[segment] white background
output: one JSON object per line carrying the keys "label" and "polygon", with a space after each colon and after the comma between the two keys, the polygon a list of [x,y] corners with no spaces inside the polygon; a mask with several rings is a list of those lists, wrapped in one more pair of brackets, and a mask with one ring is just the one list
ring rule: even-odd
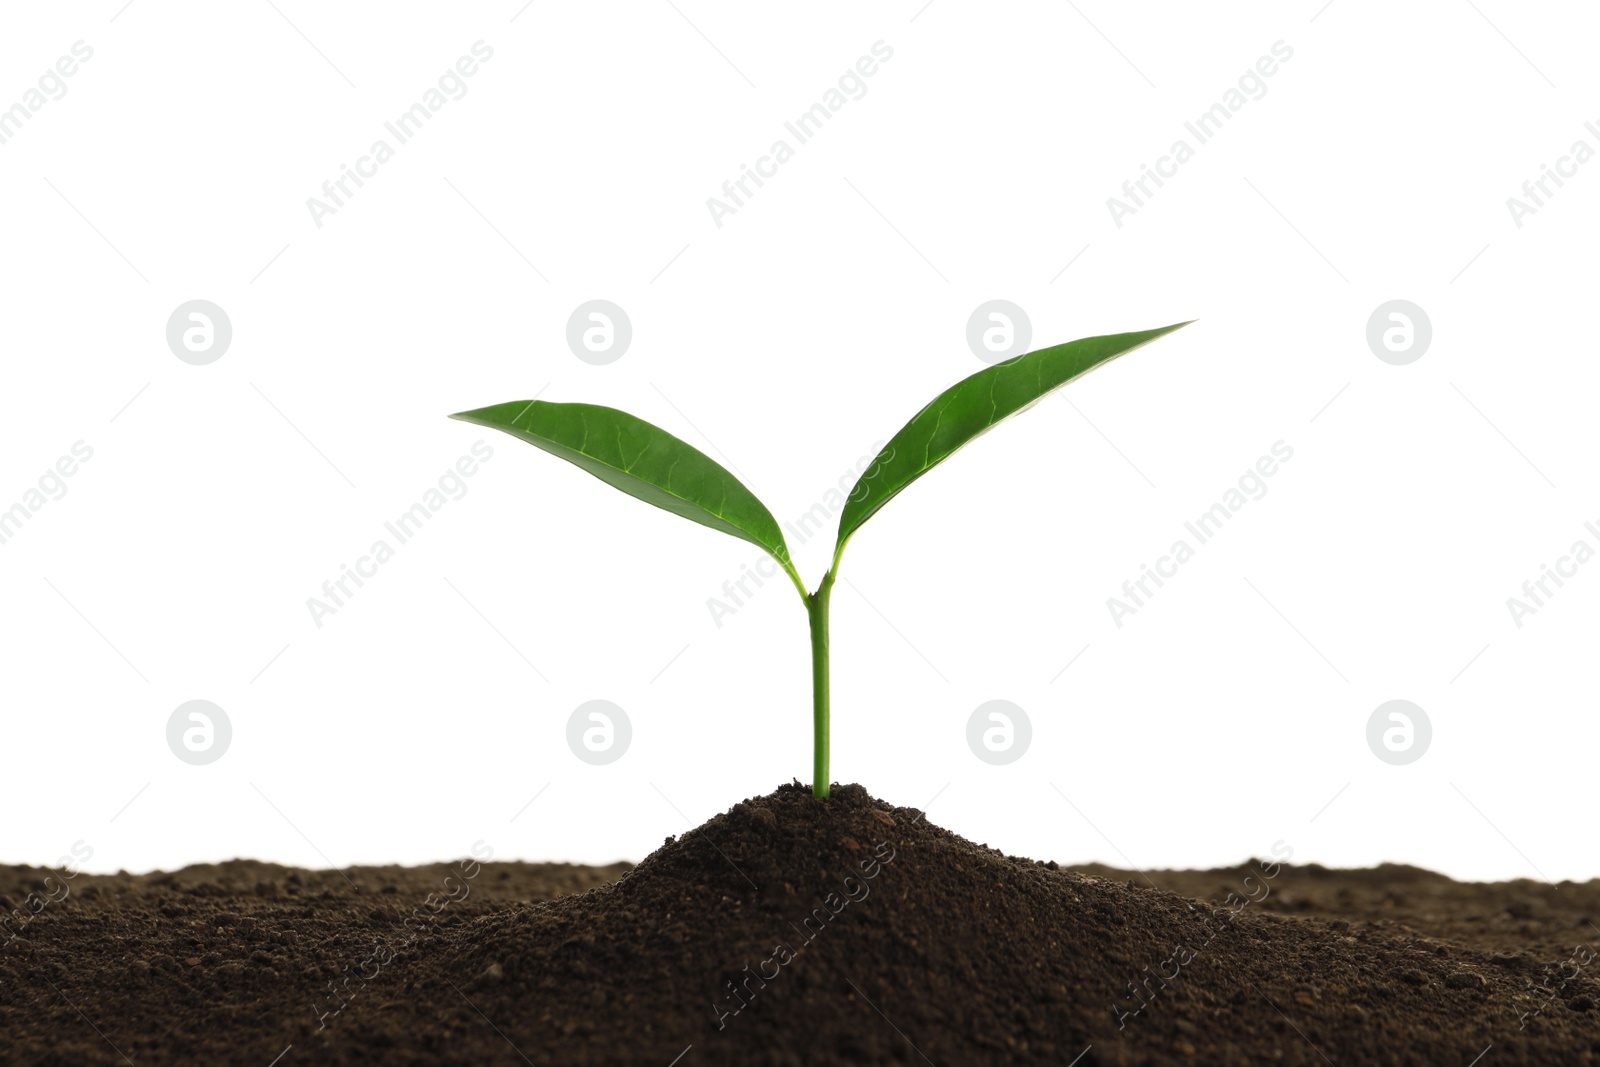
{"label": "white background", "polygon": [[[807,4],[786,9],[685,0],[606,4],[329,5],[110,0],[86,5],[7,5],[0,40],[0,106],[10,107],[80,39],[94,55],[0,150],[4,222],[0,507],[10,507],[80,439],[95,454],[0,550],[5,826],[0,861],[49,864],[84,840],[95,870],[144,870],[242,855],[311,866],[438,860],[487,840],[502,859],[634,860],[738,800],[811,773],[806,617],[791,587],[773,582],[717,628],[706,605],[756,550],[633,501],[531,447],[445,418],[452,411],[534,396],[618,405],[735,465],[781,520],[793,520],[939,390],[982,367],[964,340],[968,315],[995,297],[1027,309],[1036,345],[1199,318],[1200,322],[1096,373],[967,449],[888,506],[853,542],[834,601],[834,778],[928,811],[935,823],[1017,854],[1150,867],[1227,864],[1289,842],[1297,859],[1347,866],[1401,860],[1471,879],[1600,875],[1593,843],[1595,565],[1516,627],[1505,603],[1597,521],[1593,258],[1600,161],[1584,167],[1519,229],[1505,203],[1600,120],[1592,8],[1483,1],[1190,4]],[[1105,604],[1280,439],[1295,454],[1216,538],[1119,629]],[[495,450],[467,488],[319,629],[306,605],[480,439]],[[705,205],[880,40],[894,57],[721,228]],[[494,57],[320,229],[306,206],[481,39]],[[1294,56],[1138,213],[1113,223],[1107,204],[1281,40]],[[208,367],[180,363],[164,339],[167,316],[190,299],[214,300],[232,318],[232,347]],[[591,768],[566,748],[568,714],[593,697],[625,707],[635,735],[622,760]],[[626,308],[635,338],[619,362],[590,367],[566,349],[567,316],[594,297]],[[1012,766],[980,763],[964,740],[972,709],[1000,697],[1027,709],[1034,743]],[[168,715],[197,697],[227,710],[234,740],[219,762],[194,768],[166,748]],[[1366,747],[1367,717],[1396,697],[1426,709],[1434,740],[1417,763],[1390,767]],[[1367,317],[1391,298],[1425,308],[1434,340],[1418,362],[1393,367],[1368,350]],[[795,550],[811,582],[825,570],[832,531]]]}

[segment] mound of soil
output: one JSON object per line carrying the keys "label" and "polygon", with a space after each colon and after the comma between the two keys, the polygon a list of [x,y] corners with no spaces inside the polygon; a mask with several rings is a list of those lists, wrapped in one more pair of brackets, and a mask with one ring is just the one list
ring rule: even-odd
{"label": "mound of soil", "polygon": [[72,877],[26,868],[0,869],[0,910],[11,916],[0,951],[0,1064],[635,1064],[648,1065],[1011,1064],[1580,1064],[1600,1063],[1600,988],[1588,971],[1600,948],[1600,884],[1466,886],[1410,867],[1344,872],[1261,861],[1213,872],[1071,871],[978,846],[848,785],[822,803],[797,784],[740,804],[628,869],[481,863],[311,872],[240,862],[147,876]]}

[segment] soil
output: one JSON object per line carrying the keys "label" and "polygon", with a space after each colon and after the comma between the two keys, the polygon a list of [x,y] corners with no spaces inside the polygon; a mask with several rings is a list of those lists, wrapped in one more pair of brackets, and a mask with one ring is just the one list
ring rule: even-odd
{"label": "soil", "polygon": [[0,868],[0,943],[0,1065],[538,1064],[741,1065],[923,1064],[1182,1065],[1197,1064],[1600,1064],[1600,986],[1589,972],[1600,951],[1600,882],[1465,884],[1406,866],[1347,872],[1257,860],[1227,870],[1136,873],[1012,858],[932,826],[918,811],[877,802],[858,786],[839,787],[822,803],[797,784],[739,804],[628,868],[463,861],[426,867],[304,871],[245,861],[147,875],[71,876],[33,868]]}

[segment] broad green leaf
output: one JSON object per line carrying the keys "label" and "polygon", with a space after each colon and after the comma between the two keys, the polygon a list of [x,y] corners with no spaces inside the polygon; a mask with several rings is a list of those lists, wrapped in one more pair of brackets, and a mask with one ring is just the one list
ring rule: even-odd
{"label": "broad green leaf", "polygon": [[777,520],[737,477],[708,456],[672,434],[621,410],[583,403],[553,403],[534,400],[511,402],[455,414],[452,418],[501,430],[574,464],[621,491],[677,515],[759,546],[793,574],[788,548]]}
{"label": "broad green leaf", "polygon": [[1187,324],[1182,323],[1151,330],[1087,338],[1031,352],[977,372],[941,393],[906,424],[882,449],[875,462],[857,481],[841,513],[835,560],[853,534],[893,497],[960,448],[1005,419],[1032,406],[1048,394],[1095,367]]}

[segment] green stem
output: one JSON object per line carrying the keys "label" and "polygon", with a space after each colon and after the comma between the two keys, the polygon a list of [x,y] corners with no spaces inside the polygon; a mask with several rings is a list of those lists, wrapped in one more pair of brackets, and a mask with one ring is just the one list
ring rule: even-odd
{"label": "green stem", "polygon": [[813,791],[815,798],[829,797],[830,769],[829,603],[835,574],[831,569],[825,576],[817,591],[806,598],[809,621],[813,661],[814,749],[814,770]]}

